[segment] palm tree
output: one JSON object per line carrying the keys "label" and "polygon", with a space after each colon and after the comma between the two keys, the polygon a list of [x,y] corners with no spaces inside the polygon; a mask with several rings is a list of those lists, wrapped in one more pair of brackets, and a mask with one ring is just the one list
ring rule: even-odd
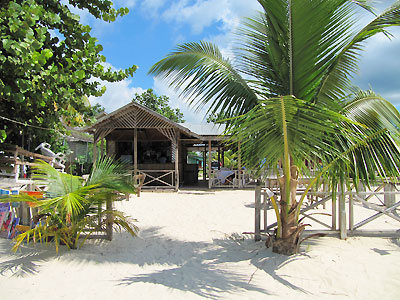
{"label": "palm tree", "polygon": [[171,86],[182,90],[181,95],[187,98],[190,104],[199,106],[209,104],[209,112],[215,114],[222,112],[228,117],[228,132],[232,137],[232,141],[242,141],[243,157],[248,167],[261,170],[267,166],[273,166],[281,161],[284,175],[280,178],[281,194],[279,205],[275,204],[279,226],[274,237],[273,251],[290,254],[297,251],[300,234],[306,225],[299,224],[299,210],[305,195],[297,202],[295,195],[298,173],[307,171],[305,160],[323,166],[314,183],[322,176],[330,180],[333,187],[338,185],[342,187],[352,179],[357,186],[359,180],[367,184],[376,179],[375,173],[384,178],[399,176],[400,153],[396,143],[399,137],[400,115],[390,103],[371,92],[363,92],[351,89],[350,77],[357,71],[358,60],[365,41],[379,32],[391,37],[387,27],[400,25],[400,1],[396,1],[392,6],[379,15],[373,15],[373,20],[359,30],[357,22],[360,12],[373,13],[373,8],[368,5],[368,0],[258,0],[263,10],[258,16],[246,20],[239,32],[239,43],[233,60],[223,58],[217,47],[207,42],[185,44],[154,65],[149,72],[166,78]]}
{"label": "palm tree", "polygon": [[[14,201],[29,201],[40,210],[40,214],[36,216],[34,222],[38,224],[33,228],[17,236],[13,251],[17,250],[23,242],[54,242],[57,253],[60,244],[65,244],[68,248],[75,249],[81,246],[93,232],[104,231],[108,224],[119,230],[124,229],[134,237],[138,229],[133,223],[136,220],[131,220],[121,212],[113,209],[101,210],[102,205],[109,201],[125,198],[125,197],[118,197],[119,193],[135,193],[135,188],[126,172],[126,166],[113,160],[109,157],[104,157],[97,160],[88,180],[84,183],[81,177],[59,172],[44,161],[37,161],[33,176],[43,182],[48,188],[43,199],[38,199],[22,194],[10,199]],[[84,234],[84,238],[80,237]]]}

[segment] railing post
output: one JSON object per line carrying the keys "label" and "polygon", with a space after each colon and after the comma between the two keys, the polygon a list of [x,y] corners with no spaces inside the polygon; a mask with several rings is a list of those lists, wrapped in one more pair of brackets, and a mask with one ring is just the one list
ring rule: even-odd
{"label": "railing post", "polygon": [[[395,198],[396,195],[392,193],[393,194],[384,194],[384,203],[387,208],[391,207],[392,206],[396,203]],[[394,192],[395,190],[395,186],[393,183],[389,182],[384,184],[384,191],[387,192]]]}
{"label": "railing post", "polygon": [[[338,229],[337,228],[337,197],[333,197],[332,195],[332,225],[331,229],[334,230]],[[338,190],[338,186],[332,186],[332,193],[334,188]],[[338,196],[337,194],[336,196]]]}
{"label": "railing post", "polygon": [[[107,213],[106,220],[106,236],[107,240],[111,241],[112,240],[113,232],[113,218],[111,213]],[[106,205],[106,209],[110,212],[113,208],[112,200],[110,196],[107,200]]]}
{"label": "railing post", "polygon": [[354,205],[353,196],[353,192],[351,189],[349,197],[349,230],[354,230]]}
{"label": "railing post", "polygon": [[208,169],[209,185],[209,189],[211,189],[212,185],[211,186],[212,176],[211,174],[212,170],[212,146],[211,139],[209,139],[208,142]]}
{"label": "railing post", "polygon": [[[328,183],[323,182],[323,190],[325,196],[329,191],[329,187]],[[326,210],[326,202],[325,202],[322,204],[324,210],[325,208]]]}
{"label": "railing post", "polygon": [[346,218],[345,196],[344,194],[345,190],[344,183],[340,182],[338,187],[339,209],[339,222],[340,238],[342,239],[346,239],[347,237]]}
{"label": "railing post", "polygon": [[260,181],[258,180],[256,181],[255,196],[255,241],[259,241],[261,240],[260,229],[260,218],[261,198],[261,188]]}
{"label": "railing post", "polygon": [[238,145],[238,188],[242,188],[241,175],[241,168],[242,170],[241,161],[241,143],[239,140]]}
{"label": "railing post", "polygon": [[135,127],[134,130],[134,151],[133,155],[134,171],[134,175],[138,175],[138,134],[137,127]]}
{"label": "railing post", "polygon": [[267,229],[268,223],[268,218],[267,214],[269,207],[269,196],[265,193],[263,196],[263,208],[264,226],[264,230],[266,233]]}

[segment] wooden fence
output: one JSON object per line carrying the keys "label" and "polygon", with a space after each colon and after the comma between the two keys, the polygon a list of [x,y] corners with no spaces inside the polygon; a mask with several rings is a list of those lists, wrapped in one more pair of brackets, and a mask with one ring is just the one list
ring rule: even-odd
{"label": "wooden fence", "polygon": [[28,151],[18,146],[12,145],[2,145],[0,152],[0,186],[5,187],[12,187],[30,184],[34,183],[34,181],[26,175],[26,169],[36,165],[33,160],[40,159],[53,165],[54,159],[53,157],[46,156]]}
{"label": "wooden fence", "polygon": [[247,188],[255,186],[255,181],[249,173],[245,170],[212,170],[211,174],[210,183],[210,188],[230,187],[235,188]]}
{"label": "wooden fence", "polygon": [[[361,188],[358,192],[354,190],[346,191],[342,192],[338,190],[335,198],[332,198],[332,192],[326,191],[318,192],[312,191],[308,193],[309,198],[314,198],[315,201],[301,209],[300,214],[305,217],[321,225],[327,229],[321,230],[307,230],[306,233],[310,233],[320,232],[329,235],[336,235],[343,239],[347,238],[347,236],[365,236],[388,237],[400,237],[400,225],[395,229],[386,230],[388,229],[375,228],[372,230],[362,230],[360,228],[380,217],[387,216],[399,222],[400,218],[396,210],[400,205],[400,201],[396,201],[396,197],[400,192],[393,183],[382,183],[375,189],[371,191],[366,191]],[[260,240],[262,235],[270,233],[277,224],[275,221],[269,224],[268,215],[268,210],[272,209],[270,202],[270,195],[274,193],[260,185],[256,185],[255,192],[255,240]],[[308,213],[319,205],[326,207],[326,203],[331,200],[330,222],[314,216]],[[355,219],[354,207],[355,203],[360,203],[366,208],[375,212],[375,214],[359,221],[354,225]],[[370,202],[372,197],[383,196],[385,200],[378,199],[380,203],[379,205]],[[261,218],[263,221],[263,230],[261,227]],[[301,189],[297,194],[302,194]],[[274,190],[277,195],[278,190]]]}

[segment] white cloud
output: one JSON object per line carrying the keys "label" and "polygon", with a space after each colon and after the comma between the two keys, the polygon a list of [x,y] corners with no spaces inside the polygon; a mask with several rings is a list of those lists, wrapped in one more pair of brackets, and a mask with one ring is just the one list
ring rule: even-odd
{"label": "white cloud", "polygon": [[99,97],[90,97],[89,99],[92,104],[98,103],[105,107],[106,112],[109,113],[131,102],[131,101],[136,93],[140,94],[146,91],[140,87],[131,87],[132,80],[125,79],[125,80],[118,82],[112,83],[100,81],[102,85],[106,86],[107,90],[103,96]]}
{"label": "white cloud", "polygon": [[152,14],[158,12],[158,10],[166,4],[167,4],[168,1],[166,0],[145,0],[141,1],[141,8],[146,11],[151,13]]}
{"label": "white cloud", "polygon": [[[99,103],[104,107],[107,113],[109,113],[129,103],[133,98],[136,93],[141,94],[146,90],[140,87],[131,87],[132,81],[131,79],[126,79],[119,82],[108,82],[100,80],[96,80],[102,84],[102,86],[106,86],[107,90],[101,97],[89,97],[89,101],[93,104]],[[116,71],[118,70],[109,63],[103,63],[105,68],[111,68],[112,71]]]}
{"label": "white cloud", "polygon": [[[178,0],[161,13],[160,17],[167,22],[183,26],[190,26],[192,33],[197,34],[201,34],[208,26],[219,26],[219,33],[215,35],[210,35],[204,38],[204,39],[217,44],[224,57],[233,58],[232,50],[235,40],[233,34],[241,22],[242,17],[247,16],[253,16],[260,7],[257,1],[225,0],[197,0],[193,3],[186,0]],[[206,116],[207,106],[196,112],[194,107],[189,107],[185,99],[181,99],[178,92],[173,89],[168,87],[168,83],[160,78],[154,78],[153,90],[159,95],[165,95],[169,97],[171,107],[178,108],[183,112],[185,120],[190,123],[196,124],[205,122]]]}
{"label": "white cloud", "polygon": [[354,78],[355,83],[363,89],[367,89],[371,87],[374,91],[378,93],[398,107],[400,106],[400,75],[399,77],[400,63],[398,56],[400,45],[400,31],[398,28],[395,30],[390,30],[396,35],[394,39],[390,40],[382,34],[375,36],[368,41],[365,46],[365,50],[360,61],[360,73]]}
{"label": "white cloud", "polygon": [[206,121],[205,120],[206,109],[203,109],[196,113],[194,108],[189,106],[187,102],[179,96],[179,91],[175,91],[174,89],[169,87],[167,82],[158,78],[154,78],[154,83],[153,88],[154,92],[158,95],[164,95],[169,97],[170,103],[171,108],[179,108],[182,113],[184,114],[184,118],[186,122],[194,124],[198,124]]}
{"label": "white cloud", "polygon": [[[99,81],[101,84],[106,86],[107,90],[103,96],[99,97],[90,97],[89,100],[92,105],[98,103],[105,107],[106,112],[109,113],[131,102],[136,93],[139,94],[145,92],[145,89],[138,87],[131,87],[132,80],[126,79],[122,81],[114,83]],[[168,96],[170,101],[169,103],[172,108],[179,108],[184,115],[185,121],[190,123],[197,124],[205,122],[205,118],[206,108],[198,112],[195,112],[194,108],[189,106],[183,99],[179,97],[179,92],[174,91],[174,89],[168,87],[168,84],[163,80],[155,78],[154,80],[153,89],[156,95],[160,96],[163,95]]]}
{"label": "white cloud", "polygon": [[215,23],[221,22],[221,30],[226,31],[230,31],[236,27],[239,24],[241,17],[253,15],[255,10],[260,8],[257,1],[225,0],[198,0],[193,4],[186,0],[180,0],[173,3],[168,9],[163,12],[161,17],[166,21],[179,23],[183,25],[189,25],[194,34],[201,34],[205,28],[210,26]]}

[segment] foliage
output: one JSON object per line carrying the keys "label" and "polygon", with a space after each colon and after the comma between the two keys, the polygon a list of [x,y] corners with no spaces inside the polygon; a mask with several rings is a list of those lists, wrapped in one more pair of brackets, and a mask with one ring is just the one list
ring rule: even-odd
{"label": "foliage", "polygon": [[[89,177],[88,181],[84,183],[81,177],[59,172],[43,161],[38,161],[34,171],[33,177],[42,180],[48,188],[45,199],[38,199],[25,195],[19,195],[13,198],[13,201],[30,201],[41,211],[37,219],[38,225],[34,228],[17,236],[13,251],[17,250],[23,242],[54,242],[57,251],[60,244],[64,244],[73,249],[79,248],[94,231],[104,230],[110,215],[114,226],[118,230],[124,229],[134,237],[138,229],[122,212],[114,210],[101,210],[101,206],[108,200],[118,200],[118,193],[134,193],[135,189],[125,172],[126,168],[123,164],[115,162],[110,157],[105,157],[98,160]],[[81,238],[82,233],[85,233],[85,238]]]}
{"label": "foliage", "polygon": [[[237,169],[238,165],[238,161],[237,148],[233,147],[232,148],[234,149],[225,150],[224,153],[223,157],[224,159],[224,168],[235,169]],[[212,160],[214,161],[218,161],[218,154],[219,153],[215,152],[213,153],[212,154]],[[221,157],[220,157],[221,159],[223,158]],[[207,161],[208,163],[208,158]]]}
{"label": "foliage", "polygon": [[[111,82],[119,81],[132,75],[136,71],[136,66],[116,72],[104,66],[105,58],[101,53],[103,48],[90,33],[91,27],[80,23],[79,16],[72,13],[70,8],[75,7],[86,10],[94,16],[107,22],[114,21],[117,16],[122,16],[128,13],[127,8],[114,9],[111,1],[101,0],[67,0],[68,6],[58,0],[15,0],[11,1],[2,1],[0,7],[0,35],[1,39],[0,56],[0,111],[10,119],[21,122],[27,126],[8,121],[2,122],[0,128],[2,139],[6,135],[5,141],[9,143],[20,144],[19,135],[23,133],[32,140],[32,144],[36,145],[44,141],[53,144],[53,137],[64,130],[62,120],[72,126],[76,126],[91,118],[90,106],[87,105],[87,96],[101,96],[105,91],[105,87],[100,87],[99,79]],[[42,127],[50,129],[44,130],[36,127]]]}
{"label": "foliage", "polygon": [[144,92],[145,93],[139,94],[136,93],[132,101],[140,104],[158,113],[175,122],[180,123],[184,123],[183,115],[178,108],[173,109],[169,105],[169,98],[163,95],[159,96],[155,95],[152,89],[149,89]]}
{"label": "foliage", "polygon": [[150,73],[162,76],[175,88],[185,87],[181,94],[199,106],[209,104],[209,113],[217,115],[223,113],[227,118],[228,132],[232,137],[232,142],[242,141],[242,157],[247,167],[257,169],[261,175],[262,169],[282,163],[284,176],[280,178],[281,195],[277,217],[281,222],[274,240],[279,247],[274,250],[283,253],[295,251],[304,225],[299,224],[299,212],[305,193],[300,201],[296,200],[295,192],[299,173],[308,174],[305,160],[315,165],[322,165],[322,169],[312,184],[322,176],[329,180],[333,189],[353,180],[357,187],[359,180],[368,185],[377,178],[399,177],[400,151],[397,145],[399,141],[400,115],[390,103],[369,91],[365,92],[351,90],[351,77],[357,70],[358,60],[365,41],[376,34],[383,33],[390,37],[388,27],[400,25],[400,1],[396,1],[393,5],[364,26],[359,27],[360,13],[373,11],[366,1],[332,0],[258,0],[263,9],[256,17],[247,19],[240,30],[235,60],[224,59],[217,47],[209,42],[189,43],[182,45],[150,69]]}
{"label": "foliage", "polygon": [[217,113],[210,113],[207,117],[206,121],[208,122],[206,123],[225,123],[227,118],[226,114],[224,112],[221,112]]}

